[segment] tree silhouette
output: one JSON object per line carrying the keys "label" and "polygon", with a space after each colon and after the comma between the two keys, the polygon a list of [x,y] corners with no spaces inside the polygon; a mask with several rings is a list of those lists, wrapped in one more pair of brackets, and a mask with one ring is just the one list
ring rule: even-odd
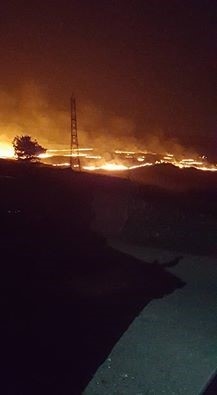
{"label": "tree silhouette", "polygon": [[37,141],[38,140],[32,140],[30,136],[26,135],[22,136],[16,136],[12,142],[15,154],[15,156],[19,159],[28,160],[39,159],[37,156],[46,152],[46,149],[41,146]]}

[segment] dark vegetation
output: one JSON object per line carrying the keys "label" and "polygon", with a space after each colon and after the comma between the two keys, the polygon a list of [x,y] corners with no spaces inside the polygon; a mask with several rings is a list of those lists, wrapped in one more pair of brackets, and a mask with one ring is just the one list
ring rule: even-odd
{"label": "dark vegetation", "polygon": [[16,136],[12,142],[15,154],[16,157],[20,160],[27,160],[29,161],[38,159],[38,155],[42,154],[46,152],[46,149],[41,146],[37,141],[38,140],[32,140],[30,136],[28,135],[23,135],[21,136]]}
{"label": "dark vegetation", "polygon": [[[147,187],[144,202],[143,189],[120,179],[94,175],[74,173],[69,170],[60,170],[42,166],[1,160],[0,165],[0,208],[1,230],[0,248],[1,264],[0,282],[1,298],[1,393],[13,395],[56,394],[80,394],[98,367],[105,359],[117,341],[133,320],[151,299],[161,297],[184,285],[182,281],[166,270],[166,266],[162,266],[157,263],[144,263],[109,247],[103,235],[115,233],[114,227],[106,228],[105,221],[98,221],[109,210],[109,219],[116,225],[117,208],[127,204],[124,217],[120,217],[117,233],[129,238],[130,220],[135,227],[136,211],[150,206],[162,209],[175,196],[165,191]],[[199,212],[205,210],[201,194],[197,201]],[[109,191],[110,208],[104,202]],[[167,263],[168,267],[178,262],[179,258]],[[211,203],[209,209],[206,215],[210,215]],[[183,201],[179,201],[182,208]]]}

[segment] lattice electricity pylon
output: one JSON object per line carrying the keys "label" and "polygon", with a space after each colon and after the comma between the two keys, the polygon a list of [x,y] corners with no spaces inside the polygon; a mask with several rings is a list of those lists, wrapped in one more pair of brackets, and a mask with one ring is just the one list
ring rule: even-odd
{"label": "lattice electricity pylon", "polygon": [[81,170],[79,154],[78,138],[77,133],[77,124],[76,105],[76,101],[74,97],[72,96],[70,101],[71,107],[71,137],[70,156],[70,165],[71,169],[80,171]]}

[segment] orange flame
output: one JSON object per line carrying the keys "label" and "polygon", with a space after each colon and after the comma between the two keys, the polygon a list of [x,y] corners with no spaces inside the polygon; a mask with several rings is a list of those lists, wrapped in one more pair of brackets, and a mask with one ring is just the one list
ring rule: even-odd
{"label": "orange flame", "polygon": [[[78,156],[83,160],[82,169],[88,171],[97,171],[120,172],[143,167],[152,166],[157,164],[168,163],[180,168],[180,169],[187,168],[195,168],[199,170],[213,172],[217,171],[217,165],[208,163],[206,156],[194,159],[195,158],[187,158],[177,159],[174,154],[170,153],[159,154],[145,150],[138,152],[134,151],[116,150],[112,152],[116,155],[117,159],[107,162],[103,157],[103,155],[96,154],[95,156],[93,148],[79,148],[78,150],[74,150],[72,154],[73,157]],[[60,156],[65,158],[71,156],[70,150],[66,149],[50,149],[45,153],[38,156],[45,164],[48,158],[56,158],[57,161]],[[6,142],[0,142],[0,158],[11,158],[15,159],[13,146]],[[51,163],[52,166],[63,167],[69,166],[69,160],[61,163]],[[148,160],[145,158],[148,154]]]}

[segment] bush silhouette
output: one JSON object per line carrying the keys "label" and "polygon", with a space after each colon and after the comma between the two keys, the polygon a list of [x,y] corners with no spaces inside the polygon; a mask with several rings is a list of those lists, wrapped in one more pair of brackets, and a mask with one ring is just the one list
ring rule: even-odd
{"label": "bush silhouette", "polygon": [[13,144],[15,155],[18,159],[28,160],[39,159],[37,156],[46,152],[46,149],[40,145],[37,141],[38,140],[32,140],[30,136],[29,135],[25,135],[23,136],[16,136],[14,139],[12,144]]}

